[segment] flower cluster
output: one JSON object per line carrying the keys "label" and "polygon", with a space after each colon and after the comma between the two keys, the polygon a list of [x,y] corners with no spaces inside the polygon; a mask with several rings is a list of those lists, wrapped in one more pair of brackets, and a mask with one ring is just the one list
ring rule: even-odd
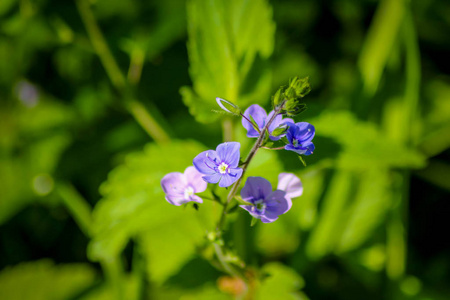
{"label": "flower cluster", "polygon": [[[258,149],[285,150],[292,151],[299,155],[312,155],[315,148],[312,140],[315,134],[315,127],[306,122],[296,122],[290,118],[284,118],[284,116],[293,117],[307,107],[299,101],[309,92],[309,84],[307,78],[303,79],[294,78],[290,82],[288,87],[281,87],[273,98],[273,110],[268,113],[261,106],[254,104],[249,106],[243,114],[238,106],[227,100],[220,98],[216,98],[218,105],[227,112],[242,117],[242,124],[247,132],[247,137],[257,139],[246,160],[242,163],[240,153],[240,142],[226,142],[218,145],[216,149],[202,152],[193,159],[193,166],[189,166],[184,173],[175,172],[165,175],[160,183],[169,203],[178,206],[190,202],[203,203],[202,196],[197,194],[206,191],[208,184],[217,184],[223,188],[232,187],[226,200],[222,201],[213,193],[213,198],[223,205],[223,217],[227,212],[227,207],[233,199],[240,207],[249,212],[254,219],[259,219],[264,223],[274,222],[282,214],[286,213],[292,207],[292,198],[300,196],[304,190],[300,179],[291,173],[279,173],[277,190],[272,190],[271,182],[261,177],[248,177],[240,193],[241,198],[236,195],[243,176],[251,160]],[[280,147],[274,147],[277,143],[284,145]]]}

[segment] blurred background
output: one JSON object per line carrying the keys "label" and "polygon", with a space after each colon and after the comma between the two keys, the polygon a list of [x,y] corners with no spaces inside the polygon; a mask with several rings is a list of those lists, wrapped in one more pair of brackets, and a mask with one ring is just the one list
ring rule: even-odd
{"label": "blurred background", "polygon": [[[443,0],[380,0],[214,1],[86,0],[64,1],[38,0],[1,0],[0,7],[0,299],[413,299],[433,300],[450,299],[450,237],[448,233],[450,206],[450,2]],[[198,210],[171,207],[165,200],[159,182],[166,172],[183,171],[200,151],[211,149],[224,140],[241,141],[243,157],[252,145],[238,119],[217,113],[216,96],[233,101],[243,108],[256,102],[270,111],[270,96],[294,76],[309,76],[313,91],[304,99],[309,109],[295,119],[312,123],[316,127],[315,153],[305,158],[305,168],[293,153],[260,151],[248,175],[263,176],[275,184],[279,172],[294,172],[302,179],[305,194],[295,200],[292,209],[273,223],[250,226],[250,217],[242,211],[230,216],[225,240],[248,267],[249,277],[256,281],[253,296],[243,296],[241,283],[214,268],[208,261],[212,256],[205,242],[205,230],[214,227],[218,208],[206,201]]]}

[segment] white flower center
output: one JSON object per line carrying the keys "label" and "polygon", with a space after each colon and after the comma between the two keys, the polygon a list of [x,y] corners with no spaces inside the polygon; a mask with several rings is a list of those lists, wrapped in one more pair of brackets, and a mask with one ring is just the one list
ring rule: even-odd
{"label": "white flower center", "polygon": [[263,199],[261,199],[254,202],[254,206],[252,207],[252,211],[254,212],[256,211],[258,213],[264,213],[266,208],[266,204]]}
{"label": "white flower center", "polygon": [[223,162],[218,166],[219,173],[221,174],[225,174],[227,173],[228,165]]}
{"label": "white flower center", "polygon": [[194,194],[194,190],[193,188],[189,186],[190,187],[187,187],[184,191],[184,196],[187,201],[190,197],[191,196]]}

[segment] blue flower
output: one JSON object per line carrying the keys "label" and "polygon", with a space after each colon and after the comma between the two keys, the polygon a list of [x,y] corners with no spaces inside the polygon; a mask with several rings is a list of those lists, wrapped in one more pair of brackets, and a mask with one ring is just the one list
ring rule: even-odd
{"label": "blue flower", "polygon": [[301,154],[308,155],[312,154],[315,148],[314,144],[311,142],[315,134],[315,130],[314,126],[306,122],[299,122],[297,123],[286,123],[289,127],[286,133],[286,137],[290,143],[284,147],[286,148],[284,149],[296,152],[297,154]]}
{"label": "blue flower", "polygon": [[271,223],[278,219],[279,215],[286,213],[291,208],[292,204],[291,198],[287,194],[285,191],[279,190],[272,191],[272,187],[269,181],[261,177],[248,177],[246,182],[240,193],[243,200],[252,204],[253,205],[240,205],[240,207],[246,210],[255,218],[260,219],[264,223]]}
{"label": "blue flower", "polygon": [[[243,115],[250,120],[250,114],[258,126],[259,130],[262,131],[264,127],[273,115],[274,113],[273,109],[268,116],[266,112],[260,105],[254,104],[247,108]],[[282,124],[288,123],[289,122],[293,123],[294,121],[288,118],[284,119],[281,114],[276,116],[272,123],[270,125],[268,129],[269,133],[269,138],[274,141],[279,140],[283,135],[275,137],[276,136],[272,136],[272,132],[278,127]],[[243,127],[247,130],[247,137],[253,138],[259,136],[258,131],[254,128],[252,124],[244,118],[242,118],[242,123]]]}
{"label": "blue flower", "polygon": [[208,183],[215,183],[219,182],[219,187],[227,187],[231,185],[241,177],[243,171],[238,167],[240,155],[239,148],[240,150],[240,143],[236,142],[228,142],[217,145],[216,151],[212,150],[208,150],[201,153],[194,158],[193,163],[195,167],[198,171],[206,176],[201,177]]}

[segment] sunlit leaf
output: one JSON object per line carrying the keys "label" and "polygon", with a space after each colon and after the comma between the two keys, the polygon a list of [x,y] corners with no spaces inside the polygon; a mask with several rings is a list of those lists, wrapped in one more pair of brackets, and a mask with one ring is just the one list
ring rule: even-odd
{"label": "sunlit leaf", "polygon": [[212,230],[219,209],[210,201],[200,205],[198,212],[190,206],[178,207],[169,204],[164,198],[164,194],[160,185],[161,177],[170,172],[183,172],[185,168],[191,165],[194,157],[205,149],[200,144],[192,142],[174,142],[164,146],[148,145],[143,151],[128,156],[124,164],[111,171],[107,181],[101,187],[101,192],[104,197],[97,205],[94,210],[94,237],[87,252],[92,260],[104,260],[119,255],[129,240],[135,238],[140,241],[148,263],[149,276],[152,280],[160,282],[176,272],[195,252],[195,246],[201,242],[206,234],[206,229]]}
{"label": "sunlit leaf", "polygon": [[94,269],[86,264],[68,264],[56,265],[47,259],[38,261],[23,263],[13,267],[6,267],[0,274],[0,293],[3,299],[31,299],[35,300],[62,299],[70,299],[83,291],[93,285],[96,278],[96,273]]}
{"label": "sunlit leaf", "polygon": [[268,263],[261,270],[263,274],[268,276],[262,282],[260,288],[258,289],[256,299],[260,300],[279,299],[306,300],[307,298],[299,290],[304,287],[304,279],[292,269],[279,263]]}
{"label": "sunlit leaf", "polygon": [[272,10],[266,0],[246,1],[206,1],[193,0],[188,3],[187,9],[188,15],[188,31],[189,35],[188,48],[190,64],[190,71],[193,87],[182,87],[181,92],[183,100],[197,120],[203,122],[213,122],[218,116],[210,112],[214,109],[219,110],[214,98],[219,97],[227,99],[243,107],[251,103],[259,103],[267,101],[271,82],[271,73],[266,62],[273,50],[273,42],[275,26],[272,20]]}

